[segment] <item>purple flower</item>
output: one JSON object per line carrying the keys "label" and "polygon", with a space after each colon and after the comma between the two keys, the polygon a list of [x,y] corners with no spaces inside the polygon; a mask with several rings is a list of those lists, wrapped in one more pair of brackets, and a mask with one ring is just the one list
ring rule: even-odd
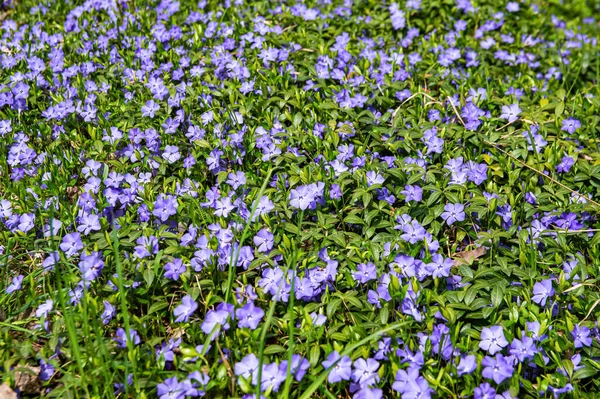
{"label": "purple flower", "polygon": [[361,387],[365,387],[376,384],[379,380],[379,375],[378,377],[377,371],[380,365],[375,359],[368,358],[367,360],[360,358],[354,362],[354,370],[352,373],[352,380],[356,383]]}
{"label": "purple flower", "polygon": [[103,324],[106,325],[113,319],[116,314],[116,310],[114,306],[107,301],[103,301],[104,309],[104,310],[101,316]]}
{"label": "purple flower", "polygon": [[480,348],[487,351],[492,355],[493,355],[508,345],[508,341],[506,339],[504,335],[502,326],[497,326],[488,327],[483,327],[481,334],[481,340],[479,344]]}
{"label": "purple flower", "polygon": [[341,357],[337,351],[333,351],[322,364],[325,369],[329,369],[331,367],[328,377],[328,382],[333,383],[338,382],[344,380],[348,380],[351,378],[352,372],[351,368],[352,364],[350,357],[346,356]]}
{"label": "purple flower", "polygon": [[154,204],[154,209],[152,214],[157,217],[164,222],[171,216],[176,214],[178,206],[177,200],[175,197],[167,195],[167,197],[160,193]]}
{"label": "purple flower", "polygon": [[[202,331],[207,335],[211,333],[217,326],[221,326],[224,330],[228,330],[230,326],[227,321],[230,316],[229,312],[225,310],[212,310],[207,313],[205,319],[201,327]],[[216,336],[211,335],[211,341]]]}
{"label": "purple flower", "polygon": [[174,316],[176,316],[175,322],[187,322],[189,318],[195,311],[198,307],[197,303],[193,299],[190,295],[187,295],[182,298],[182,303],[174,309]]}
{"label": "purple flower", "polygon": [[419,203],[422,199],[422,195],[423,191],[422,190],[419,186],[415,185],[411,186],[412,185],[406,185],[404,189],[401,193],[406,196],[405,201],[408,202],[413,200]]}
{"label": "purple flower", "polygon": [[574,343],[575,348],[589,347],[592,343],[592,338],[589,336],[591,332],[589,328],[585,326],[580,327],[579,325],[575,325],[571,333],[573,337]]}
{"label": "purple flower", "polygon": [[280,385],[286,380],[286,372],[281,370],[277,363],[271,363],[263,367],[261,378],[261,390],[265,391],[270,388],[276,393],[279,389]]}
{"label": "purple flower", "polygon": [[24,276],[23,275],[19,275],[15,277],[12,280],[11,284],[6,288],[5,292],[8,294],[12,294],[12,293],[21,289],[21,285],[24,278]]}
{"label": "purple flower", "polygon": [[226,197],[219,199],[216,201],[214,214],[217,216],[227,217],[231,211],[235,210],[235,206],[232,202],[231,198],[229,197]]}
{"label": "purple flower", "polygon": [[185,390],[183,384],[179,382],[176,377],[172,377],[165,380],[164,382],[157,385],[157,394],[159,397],[159,399],[185,399]]}
{"label": "purple flower", "polygon": [[246,303],[246,305],[239,309],[237,309],[235,313],[238,320],[238,326],[244,328],[249,328],[254,331],[258,326],[264,316],[264,311],[260,308],[255,306],[253,302]]}
{"label": "purple flower", "polygon": [[186,267],[183,263],[182,259],[176,258],[172,262],[168,262],[164,267],[165,271],[164,277],[174,280],[178,280],[181,274],[182,274],[186,271]]}
{"label": "purple flower", "polygon": [[503,106],[502,109],[502,113],[499,118],[502,118],[507,119],[509,123],[511,123],[517,120],[518,120],[518,116],[521,112],[521,110],[518,104],[513,104],[509,106]]}
{"label": "purple flower", "polygon": [[181,155],[177,146],[169,145],[168,144],[165,148],[164,152],[162,154],[162,158],[166,160],[170,163],[173,163],[177,161],[181,158]]}
{"label": "purple flower", "polygon": [[[122,349],[127,347],[127,338],[125,330],[123,328],[119,328],[116,332],[116,337],[113,339],[117,342],[117,346]],[[136,345],[140,344],[141,340],[136,330],[131,329],[129,334],[129,338],[132,344]]]}
{"label": "purple flower", "polygon": [[389,6],[390,15],[393,29],[396,30],[402,29],[405,27],[406,21],[405,16],[405,12],[398,8],[398,5],[395,3],[391,3],[393,4]]}
{"label": "purple flower", "polygon": [[252,383],[255,384],[257,383],[258,374],[259,360],[253,353],[247,355],[239,362],[235,364],[234,369],[236,376],[240,376],[247,379],[252,379]]}
{"label": "purple flower", "polygon": [[59,260],[59,255],[57,251],[50,253],[44,260],[42,264],[43,270],[46,271],[50,271],[54,270],[54,266]]}
{"label": "purple flower", "polygon": [[261,215],[264,215],[268,213],[274,209],[274,205],[272,201],[266,196],[262,196],[256,208],[255,212],[253,216],[253,221],[258,217]]}
{"label": "purple flower", "polygon": [[474,399],[495,399],[496,395],[496,393],[495,389],[491,387],[490,383],[485,382],[475,388],[474,393]]}
{"label": "purple flower", "polygon": [[79,223],[76,230],[85,235],[89,234],[92,231],[97,231],[101,229],[101,227],[98,215],[92,214],[85,214],[79,218]]}
{"label": "purple flower", "polygon": [[12,214],[12,203],[7,200],[4,199],[0,200],[0,217],[4,218],[8,218],[13,215]]}
{"label": "purple flower", "polygon": [[309,316],[310,316],[313,326],[316,327],[322,326],[327,320],[327,318],[326,316],[321,314],[317,314],[316,312],[311,312]]}
{"label": "purple flower", "polygon": [[543,341],[548,336],[544,334],[540,336],[540,332],[541,326],[539,322],[535,321],[533,322],[528,322],[526,323],[527,331],[531,333],[531,337],[536,341]]}
{"label": "purple flower", "polygon": [[451,269],[453,265],[453,261],[449,258],[445,258],[437,253],[432,256],[432,262],[427,264],[426,268],[433,278],[449,277]]}
{"label": "purple flower", "polygon": [[482,372],[482,376],[489,379],[493,379],[497,384],[499,384],[506,379],[511,377],[514,371],[514,368],[511,361],[510,361],[501,354],[497,354],[494,358],[487,356],[482,360],[482,365],[484,368]]}
{"label": "purple flower", "polygon": [[509,389],[500,394],[496,394],[495,399],[518,399],[518,398],[512,395]]}
{"label": "purple flower", "polygon": [[551,393],[553,393],[553,397],[556,399],[560,398],[562,394],[569,392],[571,392],[575,389],[571,383],[567,383],[563,388],[555,388],[549,385],[547,390]]}
{"label": "purple flower", "polygon": [[99,277],[105,265],[100,252],[92,252],[90,255],[82,254],[81,259],[79,263],[79,268],[84,281],[90,281],[94,280]]}
{"label": "purple flower", "polygon": [[184,168],[189,169],[196,164],[196,160],[192,154],[190,154],[183,160],[183,164]]}
{"label": "purple flower", "polygon": [[[526,131],[522,132],[523,137],[525,137],[529,145],[527,146],[528,151],[533,151],[533,147],[535,146],[535,151],[539,153],[547,144],[547,142],[541,134],[537,133],[538,129],[535,125],[530,127],[530,132]],[[531,137],[533,137],[533,146],[532,143]]]}
{"label": "purple flower", "polygon": [[78,253],[83,248],[83,244],[81,240],[81,236],[80,233],[71,233],[64,236],[60,245],[60,249],[64,252],[66,257],[70,257]]}
{"label": "purple flower", "polygon": [[513,356],[517,358],[519,362],[523,362],[527,359],[532,359],[537,351],[535,344],[533,339],[523,334],[522,340],[514,338],[510,346],[509,353]]}
{"label": "purple flower", "polygon": [[342,196],[342,194],[340,186],[336,184],[332,184],[329,192],[331,200],[339,200]]}
{"label": "purple flower", "polygon": [[152,118],[154,118],[155,114],[160,108],[161,107],[152,100],[150,100],[145,103],[145,105],[141,107],[142,116],[146,116]]}
{"label": "purple flower", "polygon": [[561,130],[564,131],[568,132],[569,134],[573,134],[575,131],[581,127],[581,124],[579,120],[572,118],[567,118],[562,121],[562,126]]}
{"label": "purple flower", "polygon": [[[309,361],[303,357],[297,354],[292,354],[292,362],[291,367],[290,374],[293,375],[295,380],[299,382],[301,381],[306,373],[310,367]],[[280,364],[280,371],[287,374],[288,363],[287,360],[283,360]]]}
{"label": "purple flower", "polygon": [[470,374],[477,369],[477,360],[475,355],[468,355],[463,357],[462,357],[457,368],[458,375],[461,376],[465,374]]}
{"label": "purple flower", "polygon": [[259,252],[269,252],[273,248],[274,240],[274,235],[266,229],[261,229],[254,238],[253,241],[256,246]]}
{"label": "purple flower", "polygon": [[367,184],[369,187],[373,185],[377,184],[382,185],[385,179],[385,178],[378,173],[373,171],[370,171],[366,173]]}
{"label": "purple flower", "polygon": [[54,366],[48,363],[43,359],[40,359],[40,372],[38,376],[41,381],[48,381],[54,374],[55,370]]}
{"label": "purple flower", "polygon": [[419,10],[421,7],[421,0],[408,0],[406,3],[406,7],[410,9],[417,10]]}
{"label": "purple flower", "polygon": [[48,237],[57,236],[62,226],[62,222],[60,220],[56,219],[50,219],[44,226],[44,237]]}
{"label": "purple flower", "polygon": [[562,158],[560,163],[557,165],[556,169],[558,173],[568,173],[573,165],[575,164],[575,160],[571,157],[566,155]]}
{"label": "purple flower", "polygon": [[376,191],[378,195],[378,200],[382,200],[387,202],[391,205],[393,205],[394,204],[396,200],[395,196],[391,194],[387,187],[383,187],[382,189],[377,189]]}
{"label": "purple flower", "polygon": [[402,227],[403,233],[401,236],[402,239],[409,242],[409,243],[414,244],[421,240],[423,240],[426,236],[427,232],[416,220],[412,220],[411,222],[406,224]]}
{"label": "purple flower", "polygon": [[354,279],[359,282],[363,284],[367,283],[369,281],[377,279],[376,267],[374,263],[368,262],[370,263],[361,263],[357,265],[357,271],[352,273]]}
{"label": "purple flower", "polygon": [[158,239],[152,235],[148,237],[142,236],[137,239],[136,242],[137,246],[134,247],[134,256],[137,258],[142,259],[158,253],[159,247]]}
{"label": "purple flower", "polygon": [[442,213],[441,216],[448,225],[452,225],[455,221],[464,221],[465,219],[464,205],[459,203],[455,204],[449,204],[446,204],[444,208],[445,212]]}
{"label": "purple flower", "polygon": [[352,398],[355,399],[383,399],[383,390],[378,388],[362,387],[362,388],[355,392]]}
{"label": "purple flower", "polygon": [[420,375],[418,366],[417,368],[412,366],[405,370],[403,369],[398,370],[395,377],[395,381],[391,387],[402,394],[402,398],[423,399],[430,399],[432,391],[426,379]]}
{"label": "purple flower", "polygon": [[29,92],[30,87],[25,83],[21,81],[20,81],[12,88],[12,92],[15,100],[27,100],[27,99]]}
{"label": "purple flower", "polygon": [[47,317],[50,312],[53,308],[54,302],[50,299],[48,299],[45,303],[39,306],[35,313],[36,317]]}
{"label": "purple flower", "polygon": [[533,288],[533,293],[532,300],[536,303],[544,307],[548,298],[554,295],[554,291],[552,283],[552,279],[547,279],[542,281],[535,284]]}
{"label": "purple flower", "polygon": [[506,7],[507,11],[511,12],[515,12],[519,11],[519,3],[515,2],[508,2]]}
{"label": "purple flower", "polygon": [[263,270],[262,277],[258,282],[259,286],[264,289],[264,291],[275,295],[279,289],[284,283],[283,277],[284,277],[283,271],[279,268],[272,269],[268,268]]}
{"label": "purple flower", "polygon": [[234,369],[236,376],[240,376],[247,379],[251,379],[252,384],[256,385],[258,376],[259,360],[253,353],[247,355],[239,362],[235,364]]}
{"label": "purple flower", "polygon": [[290,206],[297,209],[306,210],[311,204],[314,200],[314,197],[308,187],[309,186],[300,186],[296,189],[292,189],[289,196]]}
{"label": "purple flower", "polygon": [[237,171],[235,174],[231,172],[228,176],[228,179],[226,183],[230,185],[234,190],[242,186],[246,183],[246,180],[245,173],[241,171]]}
{"label": "purple flower", "polygon": [[[244,270],[247,270],[249,266],[254,259],[254,254],[251,247],[249,246],[244,246],[239,250],[239,254],[238,258],[237,263],[238,268],[240,266],[244,268]],[[234,247],[236,248],[238,247],[237,242]]]}

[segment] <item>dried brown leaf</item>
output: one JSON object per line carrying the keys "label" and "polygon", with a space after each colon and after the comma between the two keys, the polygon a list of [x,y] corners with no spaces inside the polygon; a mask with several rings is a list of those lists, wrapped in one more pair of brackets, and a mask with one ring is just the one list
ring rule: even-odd
{"label": "dried brown leaf", "polygon": [[459,252],[453,255],[454,261],[453,259],[454,266],[458,266],[462,264],[471,264],[475,260],[483,256],[487,253],[487,247],[481,246],[472,250]]}
{"label": "dried brown leaf", "polygon": [[67,187],[66,192],[68,198],[72,201],[74,201],[74,200],[82,191],[81,187]]}
{"label": "dried brown leaf", "polygon": [[17,395],[11,388],[7,383],[4,383],[0,385],[0,399],[18,399]]}
{"label": "dried brown leaf", "polygon": [[38,376],[40,372],[40,367],[24,366],[20,366],[15,369],[15,388],[19,390],[24,394],[28,395],[35,394],[40,394],[42,387],[42,383]]}

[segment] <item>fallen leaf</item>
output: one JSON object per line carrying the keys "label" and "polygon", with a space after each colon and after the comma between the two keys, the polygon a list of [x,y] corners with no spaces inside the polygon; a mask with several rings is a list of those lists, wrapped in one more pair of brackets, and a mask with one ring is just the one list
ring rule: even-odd
{"label": "fallen leaf", "polygon": [[77,197],[82,191],[80,187],[67,187],[66,190],[67,197],[72,201],[74,201],[75,197]]}
{"label": "fallen leaf", "polygon": [[14,385],[16,389],[20,390],[20,392],[27,395],[32,394],[38,394],[41,392],[42,384],[38,377],[40,371],[40,367],[24,366],[18,366],[15,370],[15,383]]}
{"label": "fallen leaf", "polygon": [[0,385],[0,399],[18,399],[17,395],[11,388],[7,383],[4,383]]}
{"label": "fallen leaf", "polygon": [[454,266],[458,266],[462,264],[471,264],[475,260],[483,256],[487,253],[487,248],[483,246],[478,247],[472,250],[459,252],[453,255],[453,262]]}

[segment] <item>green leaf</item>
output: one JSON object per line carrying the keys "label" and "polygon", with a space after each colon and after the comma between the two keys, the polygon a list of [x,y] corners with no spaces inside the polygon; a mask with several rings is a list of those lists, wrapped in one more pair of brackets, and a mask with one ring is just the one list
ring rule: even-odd
{"label": "green leaf", "polygon": [[154,271],[151,269],[145,269],[143,273],[143,277],[147,285],[150,286],[152,283],[154,279]]}
{"label": "green leaf", "polygon": [[195,286],[191,287],[187,291],[190,296],[191,296],[193,300],[195,300],[199,297],[201,292],[199,288]]}
{"label": "green leaf", "polygon": [[467,277],[472,279],[474,275],[472,270],[470,266],[468,265],[463,264],[459,266],[459,271],[462,276]]}
{"label": "green leaf", "polygon": [[366,209],[369,204],[372,198],[371,193],[368,192],[364,192],[362,196],[362,199],[363,205]]}
{"label": "green leaf", "polygon": [[291,223],[284,223],[283,226],[284,230],[288,231],[289,232],[294,235],[298,235],[298,228],[295,224]]}
{"label": "green leaf", "polygon": [[497,309],[493,307],[483,307],[481,311],[483,318],[488,319],[493,312],[497,311]]}
{"label": "green leaf", "polygon": [[346,246],[346,242],[344,238],[342,233],[336,231],[336,232],[331,233],[327,238],[334,242],[341,248],[345,248]]}
{"label": "green leaf", "polygon": [[505,290],[506,289],[500,286],[501,285],[496,285],[492,290],[491,296],[492,304],[496,307],[497,307],[502,303]]}
{"label": "green leaf", "polygon": [[333,314],[334,314],[341,304],[342,300],[339,298],[335,298],[330,300],[330,301],[327,305],[326,312],[328,320],[329,318],[330,320]]}
{"label": "green leaf", "polygon": [[287,351],[286,348],[283,347],[279,345],[270,345],[265,348],[263,353],[267,355],[269,355],[286,352]]}
{"label": "green leaf", "polygon": [[363,303],[356,297],[354,296],[346,296],[345,299],[346,300],[355,307],[362,310],[364,307]]}
{"label": "green leaf", "polygon": [[154,302],[150,307],[148,311],[148,314],[152,314],[168,307],[170,303],[162,301],[160,302]]}
{"label": "green leaf", "polygon": [[559,118],[562,114],[564,111],[565,105],[564,101],[560,101],[557,105],[555,109],[555,114],[556,118]]}
{"label": "green leaf", "polygon": [[587,366],[582,367],[584,368],[579,369],[574,373],[573,378],[575,380],[583,379],[591,377],[597,374],[598,370],[595,369]]}
{"label": "green leaf", "polygon": [[472,304],[475,299],[477,295],[477,289],[473,288],[475,287],[470,287],[467,291],[465,296],[464,299],[464,303],[468,306],[470,306]]}
{"label": "green leaf", "polygon": [[355,215],[348,215],[348,216],[344,218],[344,222],[351,224],[363,225],[364,224],[364,220],[361,218]]}
{"label": "green leaf", "polygon": [[299,127],[302,122],[303,118],[302,114],[301,113],[297,113],[294,117],[293,122],[294,127]]}
{"label": "green leaf", "polygon": [[318,345],[314,345],[310,350],[309,355],[309,362],[313,367],[317,365],[319,363],[320,353],[320,348]]}
{"label": "green leaf", "polygon": [[396,168],[392,168],[387,170],[387,172],[393,176],[403,180],[405,179],[407,175],[406,174],[402,169]]}
{"label": "green leaf", "polygon": [[389,316],[389,308],[387,302],[382,308],[380,314],[380,319],[382,324],[387,324]]}
{"label": "green leaf", "polygon": [[436,203],[441,196],[442,192],[440,191],[434,191],[429,197],[426,203],[427,207],[431,207],[432,205]]}

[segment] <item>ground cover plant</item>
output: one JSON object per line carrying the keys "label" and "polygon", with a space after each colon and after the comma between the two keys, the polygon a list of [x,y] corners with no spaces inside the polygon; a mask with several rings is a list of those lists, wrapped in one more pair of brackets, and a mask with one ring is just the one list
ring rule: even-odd
{"label": "ground cover plant", "polygon": [[131,0],[41,1],[21,0],[2,4],[0,50],[0,369],[5,395],[69,398],[361,398],[597,398],[600,391],[600,282],[600,164],[599,9],[584,1],[414,0],[391,2],[370,0],[268,1],[147,1]]}

